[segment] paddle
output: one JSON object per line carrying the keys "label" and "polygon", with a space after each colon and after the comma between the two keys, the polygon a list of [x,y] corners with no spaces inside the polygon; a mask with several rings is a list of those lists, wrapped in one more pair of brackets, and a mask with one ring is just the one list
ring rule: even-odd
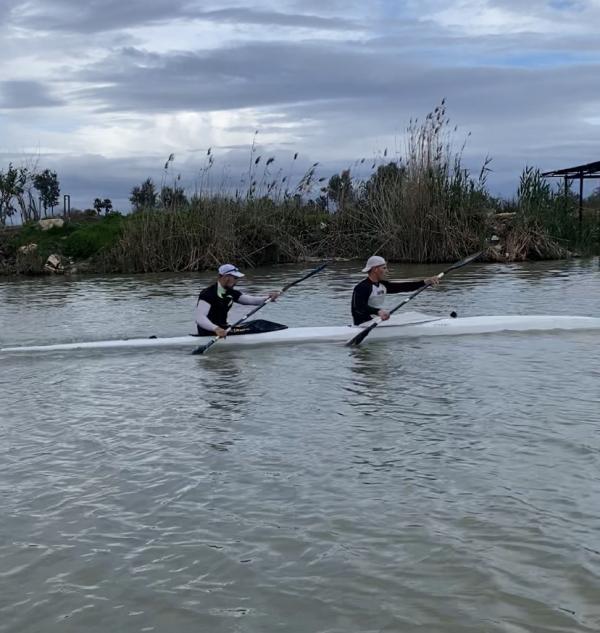
{"label": "paddle", "polygon": [[[358,346],[368,336],[370,332],[380,324],[381,320],[379,319],[364,329],[346,343],[346,346]],[[437,278],[440,279],[451,271],[464,266],[476,260],[484,251],[480,251],[459,261],[437,275]],[[390,315],[398,310],[427,288],[433,284],[428,283],[415,291],[392,309],[390,311]]]}
{"label": "paddle", "polygon": [[[226,335],[234,328],[238,326],[273,300],[269,297],[261,304],[255,307],[232,325],[226,328]],[[327,262],[298,279],[285,285],[280,291],[280,295],[284,293],[292,287],[298,284],[323,270],[327,266]],[[210,340],[207,344],[198,347],[191,353],[195,355],[203,354],[213,345],[219,340],[224,337],[217,336]]]}

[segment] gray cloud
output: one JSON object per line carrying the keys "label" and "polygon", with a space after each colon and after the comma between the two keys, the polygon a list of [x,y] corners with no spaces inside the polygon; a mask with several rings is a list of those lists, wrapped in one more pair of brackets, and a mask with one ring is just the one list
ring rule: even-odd
{"label": "gray cloud", "polygon": [[283,26],[297,28],[306,28],[332,30],[359,30],[364,27],[350,20],[337,17],[333,18],[321,17],[317,15],[312,15],[293,13],[285,13],[269,11],[263,11],[247,8],[237,7],[210,11],[203,11],[193,14],[198,19],[239,24],[251,24],[275,26]]}
{"label": "gray cloud", "polygon": [[[451,67],[436,67],[426,64],[408,63],[404,57],[389,55],[387,51],[342,44],[332,44],[326,49],[315,43],[271,43],[247,45],[215,51],[157,55],[129,48],[83,71],[81,79],[103,86],[86,88],[81,95],[107,110],[160,112],[178,110],[205,111],[306,103],[305,114],[317,116],[328,109],[355,111],[348,101],[362,101],[371,109],[379,110],[387,105],[397,107],[399,103],[417,108],[420,112],[424,103],[435,103],[446,95],[462,114],[475,122],[510,117],[517,122],[529,116],[563,115],[588,104],[596,104],[599,98],[596,82],[600,65],[591,64],[559,68]],[[573,105],[572,94],[578,94],[577,106]]]}
{"label": "gray cloud", "polygon": [[4,81],[0,81],[0,108],[5,109],[37,108],[42,107],[53,107],[61,105],[62,101],[52,95],[48,87],[42,83],[36,81],[24,80],[8,80]]}
{"label": "gray cloud", "polygon": [[[118,30],[155,23],[172,22],[179,19],[195,19],[223,23],[259,25],[334,30],[360,29],[361,27],[351,20],[338,17],[323,17],[319,15],[300,13],[290,13],[239,6],[219,8],[219,3],[215,3],[215,9],[206,9],[206,2],[201,4],[185,0],[92,0],[83,3],[78,0],[34,0],[15,7],[11,13],[13,22],[19,26],[46,31],[55,31],[85,33],[98,33],[106,31]],[[16,10],[20,6],[22,11]]]}
{"label": "gray cloud", "polygon": [[[132,188],[148,178],[152,178],[157,188],[175,183],[185,189],[187,195],[191,195],[201,187],[212,193],[242,191],[248,188],[248,159],[250,155],[250,145],[231,148],[217,148],[216,161],[207,178],[202,179],[201,170],[206,164],[206,151],[177,155],[168,172],[163,169],[167,156],[159,155],[141,157],[133,156],[110,159],[98,155],[86,154],[75,156],[65,156],[53,154],[39,154],[34,161],[25,161],[21,155],[0,153],[0,165],[10,162],[39,170],[48,168],[57,172],[61,189],[60,206],[62,210],[64,193],[71,196],[71,207],[80,209],[91,208],[96,197],[111,199],[115,209],[127,211],[130,207],[129,198]],[[308,154],[302,154],[296,162],[292,160],[294,152],[289,148],[287,151],[269,151],[268,156],[275,156],[276,160],[269,172],[273,178],[281,167],[293,188],[307,169],[316,160]],[[322,169],[322,175],[332,175],[345,165],[333,163]],[[257,181],[262,181],[264,170],[264,161],[256,169]]]}
{"label": "gray cloud", "polygon": [[[42,170],[48,168],[57,172],[61,189],[60,206],[62,210],[63,194],[71,195],[71,207],[80,209],[91,208],[95,197],[110,198],[117,209],[125,210],[129,208],[128,198],[133,186],[151,176],[160,185],[162,175],[161,171],[165,158],[161,156],[150,156],[142,158],[134,156],[115,159],[110,159],[97,155],[64,156],[55,154],[38,154],[34,162],[35,169]],[[0,162],[11,162],[16,165],[32,166],[31,162],[24,161],[22,156],[11,154],[0,154]]]}
{"label": "gray cloud", "polygon": [[34,30],[91,33],[121,29],[157,22],[171,21],[179,15],[185,15],[188,3],[184,0],[87,0],[83,2],[76,0],[33,0],[19,3],[12,11],[12,21],[18,26]]}
{"label": "gray cloud", "polygon": [[[565,30],[529,33],[466,34],[460,27],[445,28],[432,14],[459,5],[438,0],[376,0],[367,4],[355,0],[282,0],[277,5],[269,0],[239,1],[224,7],[216,0],[90,0],[30,0],[11,7],[0,5],[3,34],[14,24],[30,29],[28,55],[47,61],[58,55],[63,66],[54,70],[53,90],[67,93],[74,116],[68,133],[79,125],[114,125],[127,127],[123,115],[208,111],[254,108],[261,132],[277,134],[280,140],[272,150],[296,149],[327,165],[325,176],[399,139],[410,117],[422,116],[446,96],[451,119],[460,126],[457,144],[468,131],[473,131],[464,158],[475,171],[488,153],[493,157],[492,187],[504,191],[514,189],[519,170],[527,163],[549,168],[596,159],[600,127],[592,122],[600,105],[596,86],[600,62],[600,39],[595,36],[592,4],[541,0],[491,0],[479,4],[529,17],[536,14],[548,24],[565,25]],[[65,175],[65,185],[83,199],[99,195],[125,201],[132,185],[158,172],[165,156],[109,160],[99,157],[50,158]],[[184,19],[239,26],[218,49],[153,52],[142,49],[147,33],[137,34],[136,27],[165,24],[167,39]],[[49,107],[60,103],[43,83],[29,80],[25,72],[21,82],[0,81],[0,107],[10,108],[13,123],[18,108]],[[24,58],[20,36],[13,33],[8,54]],[[195,153],[183,166],[188,183],[193,182]],[[233,172],[244,164],[233,151],[223,158],[231,163]],[[45,114],[29,127],[52,131]],[[250,142],[254,124],[246,130],[235,121],[227,131],[247,132]],[[287,40],[279,27],[303,28]],[[178,48],[179,41],[164,41],[159,49]],[[86,58],[98,60],[98,51],[107,50],[104,58],[84,66]],[[369,33],[370,39],[357,38],[357,31]],[[64,51],[73,52],[73,61],[69,61]]]}
{"label": "gray cloud", "polygon": [[125,49],[82,72],[78,77],[90,83],[103,85],[83,90],[82,96],[91,99],[107,110],[140,110],[150,112],[170,111],[175,109],[200,111],[229,109],[316,100],[337,99],[354,96],[365,90],[389,90],[389,72],[377,67],[381,60],[367,52],[358,53],[349,47],[338,48],[334,45],[326,49],[316,44],[279,44],[253,44],[221,50],[160,55],[152,54],[131,48]]}

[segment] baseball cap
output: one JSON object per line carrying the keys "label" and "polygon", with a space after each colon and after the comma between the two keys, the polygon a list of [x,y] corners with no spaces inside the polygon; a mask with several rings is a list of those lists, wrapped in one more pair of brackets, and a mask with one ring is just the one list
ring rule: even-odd
{"label": "baseball cap", "polygon": [[380,266],[386,265],[386,262],[384,258],[380,256],[371,256],[367,261],[365,266],[362,270],[363,273],[368,273],[372,268]]}
{"label": "baseball cap", "polygon": [[239,278],[246,276],[242,273],[241,273],[237,267],[231,264],[224,264],[219,267],[218,272],[219,276],[223,276],[228,275]]}

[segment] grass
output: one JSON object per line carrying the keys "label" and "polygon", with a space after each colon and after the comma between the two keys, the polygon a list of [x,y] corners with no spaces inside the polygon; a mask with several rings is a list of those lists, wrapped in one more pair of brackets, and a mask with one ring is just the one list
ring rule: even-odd
{"label": "grass", "polygon": [[66,237],[64,244],[63,253],[68,256],[77,259],[86,259],[95,257],[114,246],[120,239],[125,221],[124,217],[119,214],[114,213],[102,218],[99,222],[75,225],[70,233]]}
{"label": "grass", "polygon": [[[45,263],[49,255],[54,254],[79,260],[97,260],[105,250],[113,248],[120,238],[125,217],[118,214],[111,214],[105,217],[83,218],[73,222],[67,222],[61,227],[53,227],[45,232],[35,223],[26,224],[20,230],[7,230],[0,234],[0,252],[4,254],[0,262],[0,272],[8,273],[15,272],[23,274],[39,274],[43,272]],[[24,253],[22,248],[32,244],[36,245],[35,249]]]}

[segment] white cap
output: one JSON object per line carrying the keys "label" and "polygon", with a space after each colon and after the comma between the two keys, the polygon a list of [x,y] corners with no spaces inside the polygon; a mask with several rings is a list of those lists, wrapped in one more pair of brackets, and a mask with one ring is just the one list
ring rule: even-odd
{"label": "white cap", "polygon": [[363,273],[369,273],[372,268],[380,266],[386,265],[386,262],[384,258],[380,256],[371,256],[367,261],[366,265],[362,270]]}
{"label": "white cap", "polygon": [[227,275],[239,278],[246,276],[239,271],[237,267],[231,264],[224,264],[219,267],[218,272],[219,276],[223,276]]}

